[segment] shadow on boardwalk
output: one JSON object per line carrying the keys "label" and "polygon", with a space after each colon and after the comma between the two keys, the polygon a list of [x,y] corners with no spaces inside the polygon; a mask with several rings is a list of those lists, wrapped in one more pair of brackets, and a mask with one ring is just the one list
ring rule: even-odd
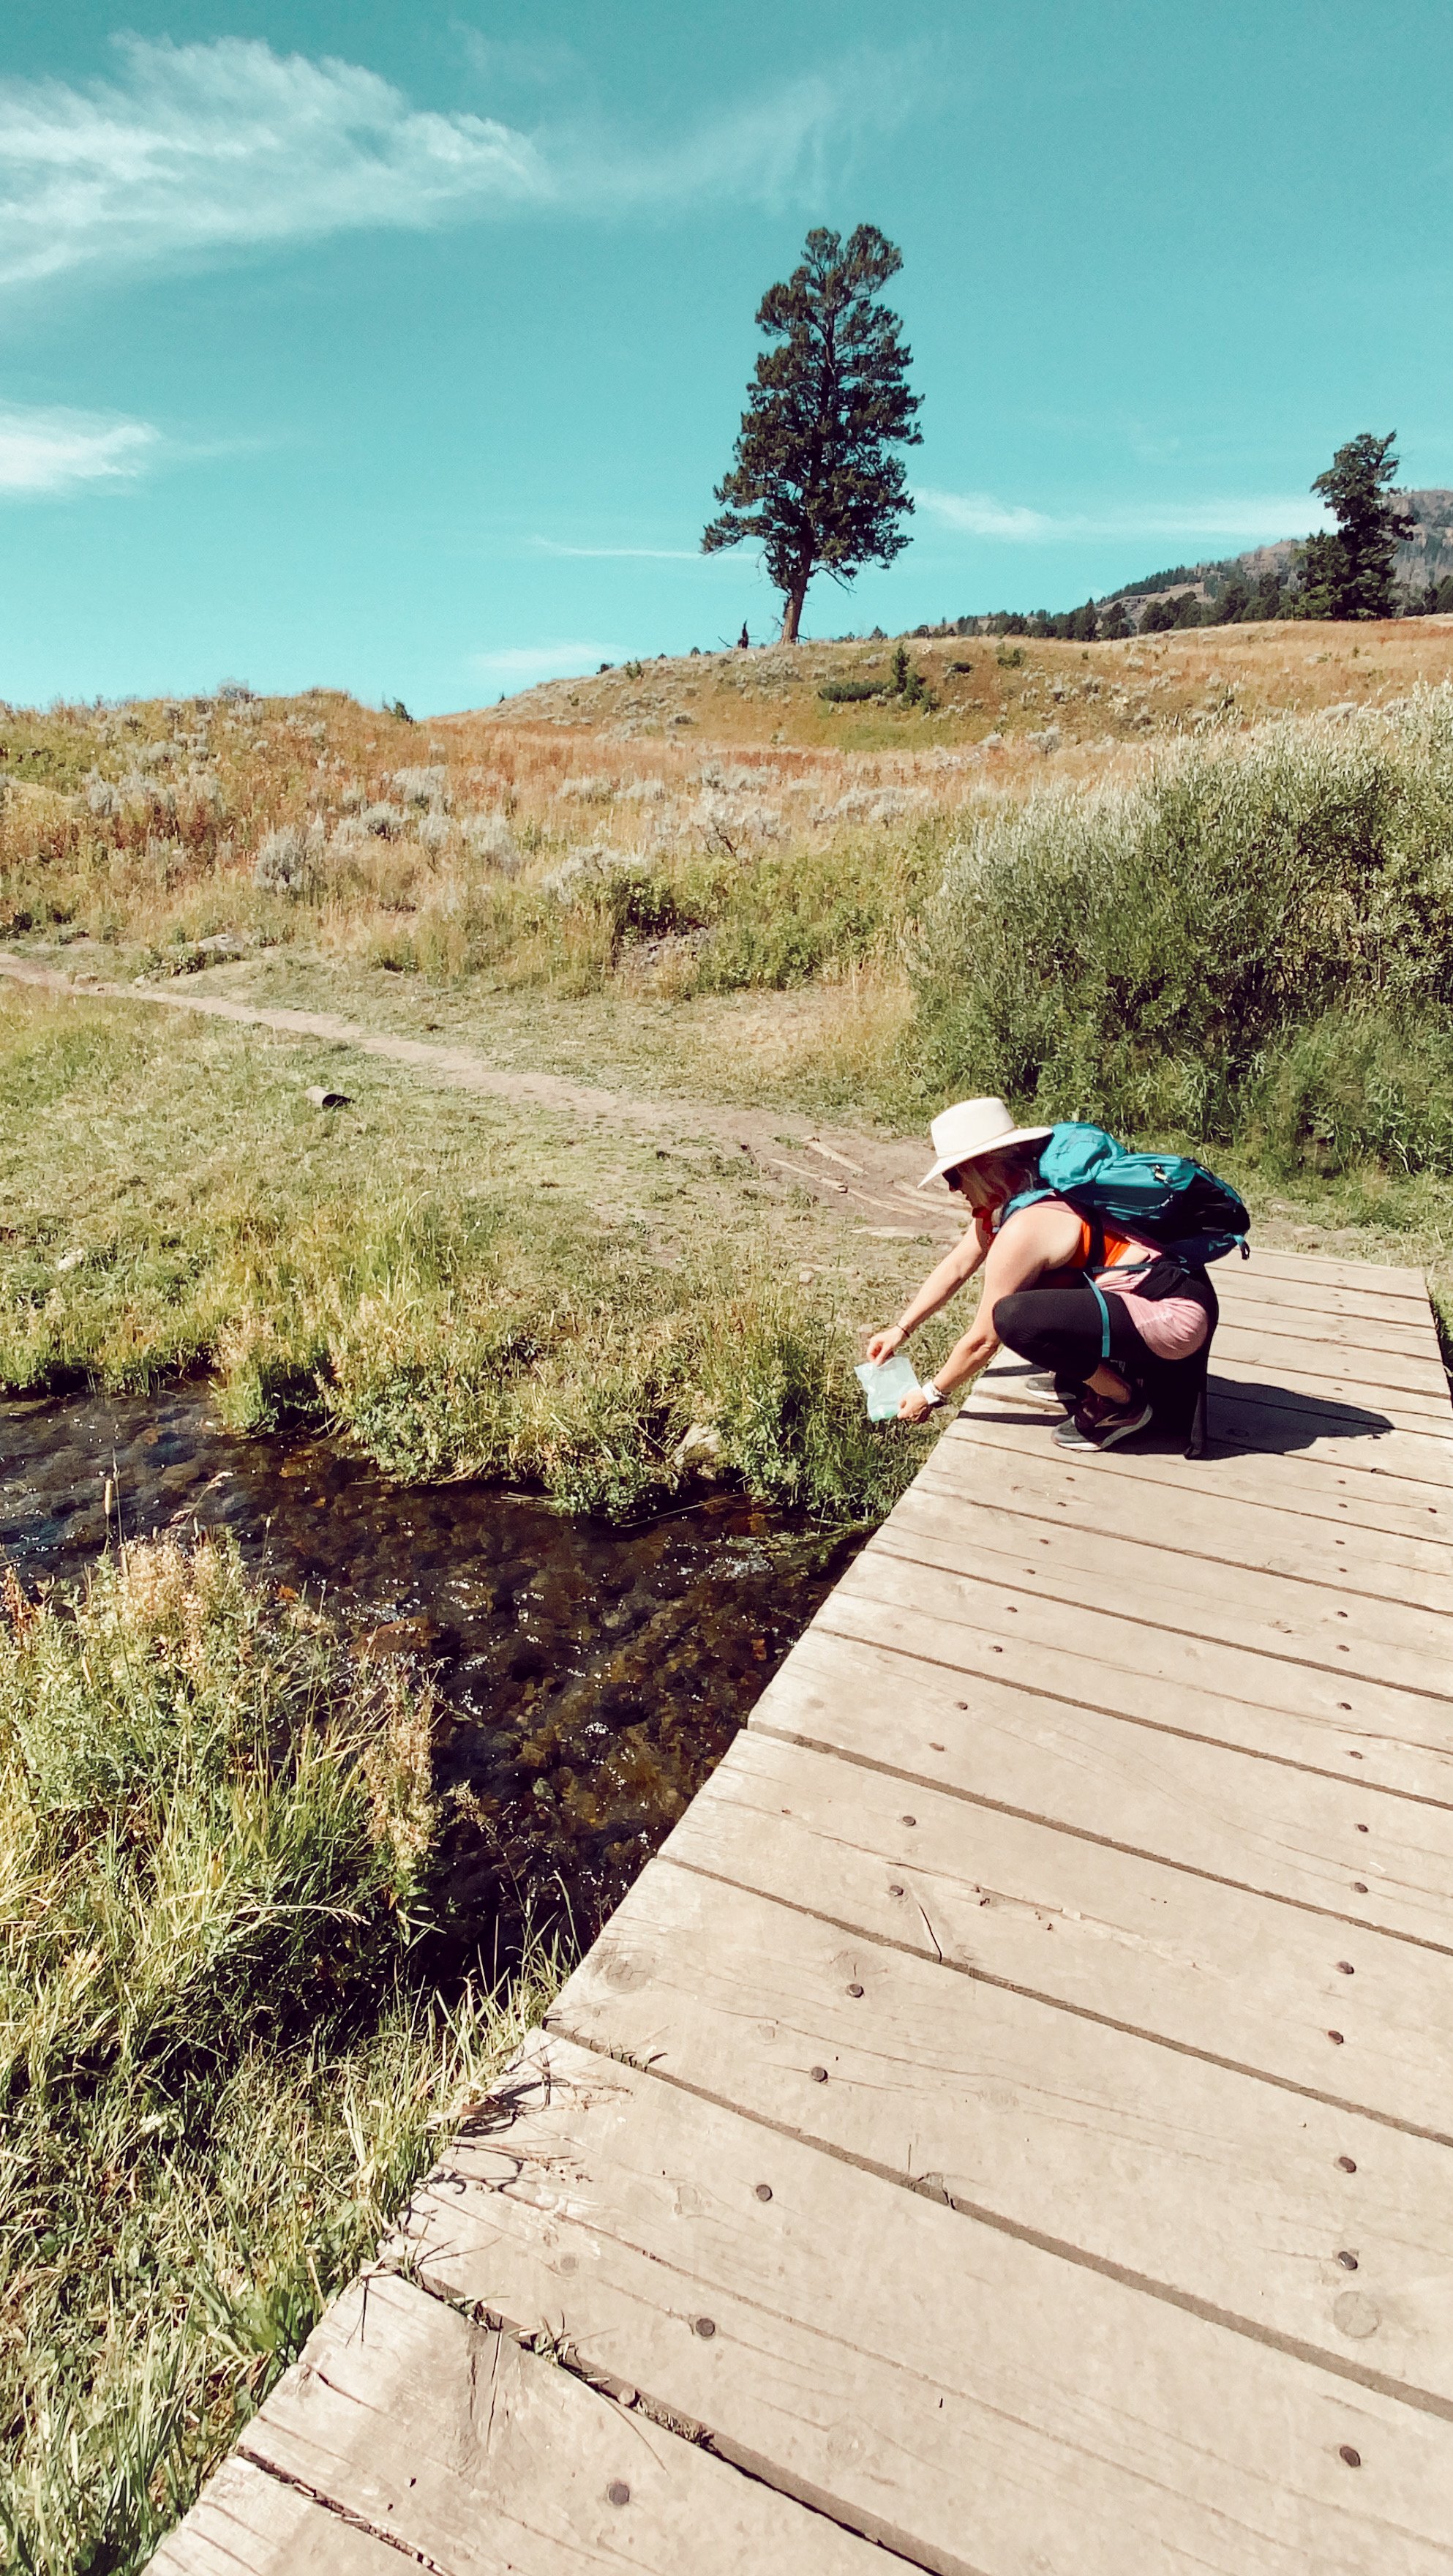
{"label": "shadow on boardwalk", "polygon": [[1341,1399],[1323,1400],[1269,1381],[1226,1380],[1211,1372],[1208,1383],[1208,1443],[1211,1453],[1224,1456],[1251,1453],[1289,1454],[1307,1450],[1326,1440],[1380,1440],[1394,1433],[1398,1427],[1388,1415]]}
{"label": "shadow on boardwalk", "polygon": [[[1268,1381],[1229,1380],[1211,1372],[1208,1383],[1208,1454],[1225,1457],[1252,1454],[1290,1454],[1307,1451],[1328,1439],[1378,1441],[1396,1433],[1400,1426],[1388,1415],[1340,1398],[1324,1399]],[[1023,1425],[1029,1408],[1006,1392],[1016,1378],[1030,1376],[1029,1364],[1006,1365],[1002,1359],[995,1365],[992,1381],[982,1381],[973,1418]],[[1185,1437],[1154,1429],[1123,1445],[1144,1454],[1182,1454]],[[1056,1415],[1036,1407],[1033,1417],[1052,1430]],[[1001,1407],[990,1411],[991,1397],[1004,1392]]]}

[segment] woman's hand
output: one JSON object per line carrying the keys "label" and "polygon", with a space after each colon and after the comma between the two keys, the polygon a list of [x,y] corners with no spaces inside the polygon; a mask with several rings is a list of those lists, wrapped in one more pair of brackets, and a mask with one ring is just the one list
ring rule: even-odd
{"label": "woman's hand", "polygon": [[933,1409],[920,1390],[915,1390],[903,1396],[897,1409],[897,1419],[911,1423],[917,1423],[927,1419]]}
{"label": "woman's hand", "polygon": [[870,1362],[880,1364],[891,1358],[899,1349],[907,1338],[901,1327],[895,1326],[875,1334],[870,1340],[867,1347],[867,1357]]}

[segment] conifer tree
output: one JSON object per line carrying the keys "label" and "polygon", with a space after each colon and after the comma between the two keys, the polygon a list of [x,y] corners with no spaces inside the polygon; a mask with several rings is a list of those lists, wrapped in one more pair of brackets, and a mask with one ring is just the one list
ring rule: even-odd
{"label": "conifer tree", "polygon": [[1366,432],[1338,449],[1329,468],[1315,478],[1311,489],[1326,500],[1338,521],[1337,533],[1311,535],[1302,551],[1299,611],[1303,616],[1334,619],[1383,618],[1394,614],[1393,560],[1396,546],[1412,532],[1405,507],[1388,490],[1398,469],[1394,432],[1382,438]]}
{"label": "conifer tree", "polygon": [[913,510],[902,461],[890,449],[922,440],[913,420],[921,401],[907,386],[910,353],[901,339],[898,317],[874,298],[902,264],[900,252],[873,226],[858,226],[848,239],[821,227],[808,233],[803,261],[787,282],[770,286],[757,312],[757,325],[776,344],[759,354],[736,445],[734,465],[714,493],[722,512],[703,532],[702,549],[709,554],[753,538],[762,541],[768,575],[784,596],[783,641],[796,640],[808,583],[819,568],[846,585],[865,563],[889,564],[909,541],[900,521]]}

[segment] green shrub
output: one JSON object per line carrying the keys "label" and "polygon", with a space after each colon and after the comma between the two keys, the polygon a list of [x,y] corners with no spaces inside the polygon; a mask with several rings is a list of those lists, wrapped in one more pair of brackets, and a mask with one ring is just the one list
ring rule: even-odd
{"label": "green shrub", "polygon": [[858,835],[835,848],[764,852],[736,867],[699,867],[684,878],[684,893],[700,918],[711,925],[696,965],[692,986],[700,992],[787,988],[879,955],[892,954],[906,914],[915,908],[932,877],[941,844],[942,822],[933,817],[891,837]]}
{"label": "green shrub", "polygon": [[[1271,722],[1247,738],[1182,750],[1132,787],[1059,788],[984,812],[955,852],[920,924],[915,967],[918,1006],[913,1045],[921,1091],[999,1091],[1047,1116],[1086,1115],[1139,1132],[1178,1130],[1210,1136],[1230,1134],[1295,1033],[1338,1013],[1355,1049],[1373,1018],[1382,1030],[1447,1030],[1453,997],[1453,692],[1439,689],[1385,716]],[[1439,1128],[1395,1113],[1421,1153]]]}
{"label": "green shrub", "polygon": [[662,875],[646,866],[613,869],[601,879],[591,898],[609,921],[614,941],[619,945],[684,933],[698,926],[699,915],[688,899]]}
{"label": "green shrub", "polygon": [[1402,1173],[1453,1171],[1453,1028],[1445,1024],[1400,1025],[1375,1012],[1330,1012],[1286,1038],[1270,1057],[1264,1075],[1251,1088],[1242,1122],[1268,1159],[1289,1174],[1301,1170],[1342,1172],[1369,1158]]}
{"label": "green shrub", "polygon": [[[416,1480],[465,1473],[536,1486],[565,1510],[632,1519],[692,1490],[705,1457],[761,1500],[832,1520],[882,1517],[919,1463],[919,1443],[900,1434],[886,1440],[867,1426],[854,1384],[849,1336],[805,1299],[771,1279],[742,1281],[725,1293],[713,1275],[657,1269],[617,1258],[612,1277],[578,1293],[511,1290],[507,1322],[501,1310],[505,1281],[498,1268],[483,1270],[469,1294],[435,1302],[407,1284],[365,1302],[333,1335],[323,1401],[329,1415],[390,1473]],[[710,1453],[677,1454],[692,1427],[714,1434]]]}
{"label": "green shrub", "polygon": [[709,1391],[708,1412],[721,1432],[723,1457],[753,1493],[782,1506],[808,1509],[821,1518],[882,1517],[922,1462],[926,1442],[895,1428],[887,1435],[867,1421],[846,1352],[833,1328],[776,1288],[741,1294],[734,1302],[729,1345],[715,1339],[701,1352],[702,1376]]}

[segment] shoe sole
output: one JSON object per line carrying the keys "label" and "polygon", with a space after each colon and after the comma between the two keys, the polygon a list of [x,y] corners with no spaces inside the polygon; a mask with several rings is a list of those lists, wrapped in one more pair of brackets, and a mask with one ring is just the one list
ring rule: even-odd
{"label": "shoe sole", "polygon": [[1056,1445],[1066,1449],[1103,1451],[1134,1435],[1148,1426],[1152,1419],[1153,1408],[1147,1406],[1138,1418],[1111,1428],[1100,1438],[1090,1438],[1079,1432],[1077,1426],[1071,1439],[1062,1439],[1056,1434]]}

